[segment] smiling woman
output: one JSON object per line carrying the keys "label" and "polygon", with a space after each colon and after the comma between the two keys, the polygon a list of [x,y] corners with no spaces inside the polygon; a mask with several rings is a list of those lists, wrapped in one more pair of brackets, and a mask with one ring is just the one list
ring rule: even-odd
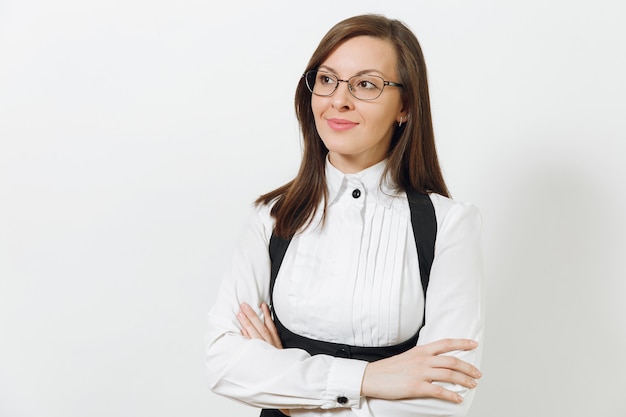
{"label": "smiling woman", "polygon": [[321,80],[336,80],[334,88],[329,93],[326,86],[324,93],[317,93],[315,86],[312,90],[311,108],[314,114],[316,127],[321,138],[328,151],[328,156],[331,164],[345,173],[353,173],[358,172],[383,160],[390,149],[391,139],[396,127],[406,116],[407,112],[403,105],[401,89],[395,88],[384,90],[386,79],[397,79],[397,60],[393,45],[390,41],[368,36],[359,36],[343,42],[327,58],[319,68],[327,73],[351,77],[346,83],[347,88],[337,88],[342,80],[332,75],[324,75]]}
{"label": "smiling woman", "polygon": [[377,15],[361,15],[341,21],[327,33],[312,56],[297,87],[295,103],[304,143],[304,154],[298,175],[290,182],[258,198],[257,205],[209,316],[207,359],[211,388],[217,393],[264,409],[261,416],[321,416],[332,410],[333,416],[400,416],[465,415],[481,374],[478,367],[483,325],[480,296],[482,273],[480,216],[475,206],[450,199],[438,162],[432,126],[425,64],[417,38],[402,22]]}

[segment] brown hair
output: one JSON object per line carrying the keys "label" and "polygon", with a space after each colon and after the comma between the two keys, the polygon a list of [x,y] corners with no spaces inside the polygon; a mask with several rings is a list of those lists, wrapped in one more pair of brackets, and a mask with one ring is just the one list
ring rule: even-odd
{"label": "brown hair", "polygon": [[[409,116],[408,121],[401,127],[396,127],[387,157],[385,174],[389,174],[398,189],[412,188],[423,193],[433,192],[449,197],[437,157],[432,123],[425,61],[417,38],[404,23],[374,14],[368,14],[348,18],[338,23],[328,31],[313,54],[304,72],[318,68],[337,47],[348,39],[360,36],[369,36],[390,41],[394,46],[397,56],[399,82],[403,84],[402,92],[404,104]],[[300,168],[295,178],[286,184],[258,198],[255,204],[268,204],[275,202],[270,213],[276,220],[274,233],[284,237],[290,236],[306,227],[315,215],[320,202],[324,200],[324,215],[326,208],[327,193],[325,173],[325,160],[328,152],[317,131],[311,106],[311,94],[301,77],[295,93],[295,111],[302,133],[304,149]]]}

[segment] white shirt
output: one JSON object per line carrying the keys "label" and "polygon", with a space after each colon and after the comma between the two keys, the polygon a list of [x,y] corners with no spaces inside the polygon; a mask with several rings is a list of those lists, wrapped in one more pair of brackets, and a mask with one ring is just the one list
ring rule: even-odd
{"label": "white shirt", "polygon": [[[310,227],[292,239],[277,278],[274,291],[274,308],[281,322],[291,331],[310,338],[359,346],[387,346],[403,342],[415,334],[422,322],[424,305],[417,254],[406,193],[393,191],[381,178],[385,161],[356,174],[342,174],[327,161],[328,206],[325,224],[321,223],[321,208]],[[467,412],[474,392],[452,384],[445,387],[465,396],[462,405],[429,398],[393,401],[361,397],[360,388],[366,362],[323,355],[311,356],[302,349],[277,349],[262,341],[242,338],[236,317],[240,303],[245,302],[254,307],[269,301],[270,264],[268,246],[274,222],[266,205],[256,208],[244,233],[231,265],[223,278],[219,296],[208,317],[207,362],[210,387],[214,392],[254,406],[292,409],[291,416],[383,417],[462,416]],[[454,201],[436,194],[430,194],[437,220],[437,240],[426,300],[426,323],[417,342],[421,345],[445,338],[466,338],[481,341],[483,329],[481,298],[482,263],[480,214],[473,205]],[[457,357],[478,366],[481,347],[474,351],[452,353]],[[339,404],[338,397],[348,397],[348,403]]]}

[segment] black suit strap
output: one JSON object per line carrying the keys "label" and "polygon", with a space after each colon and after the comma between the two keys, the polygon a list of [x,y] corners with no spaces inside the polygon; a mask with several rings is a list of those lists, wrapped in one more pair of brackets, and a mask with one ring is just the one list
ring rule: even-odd
{"label": "black suit strap", "polygon": [[437,222],[434,207],[430,198],[427,194],[420,193],[412,189],[406,191],[408,199],[411,213],[411,220],[413,232],[418,254],[420,273],[423,291],[425,296],[428,287],[431,269],[434,258],[436,236],[437,232]]}
{"label": "black suit strap", "polygon": [[280,268],[286,252],[291,240],[291,237],[285,238],[279,236],[272,233],[269,244],[269,252],[271,264],[270,288],[270,306],[273,312],[273,290],[278,272]]}

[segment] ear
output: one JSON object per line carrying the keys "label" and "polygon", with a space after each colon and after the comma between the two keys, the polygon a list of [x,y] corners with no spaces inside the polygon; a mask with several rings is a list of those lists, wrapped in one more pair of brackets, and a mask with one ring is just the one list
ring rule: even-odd
{"label": "ear", "polygon": [[397,123],[406,123],[410,115],[410,109],[406,102],[403,102],[402,108],[401,109],[396,118]]}
{"label": "ear", "polygon": [[401,123],[406,123],[409,117],[409,109],[402,109],[400,113],[398,115],[396,119],[396,122]]}

